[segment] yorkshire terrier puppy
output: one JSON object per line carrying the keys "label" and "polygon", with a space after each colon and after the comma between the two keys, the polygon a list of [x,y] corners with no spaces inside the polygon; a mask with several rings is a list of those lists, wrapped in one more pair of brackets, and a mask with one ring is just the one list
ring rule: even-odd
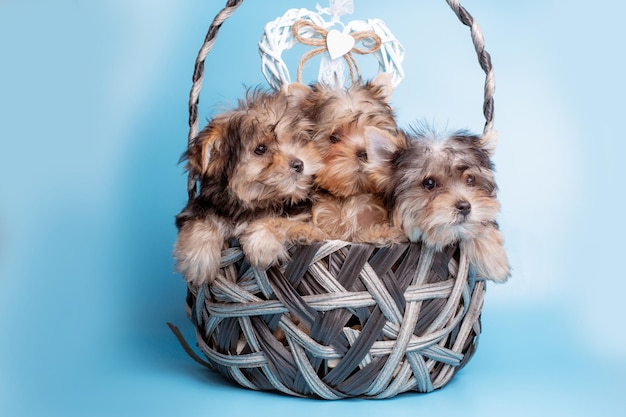
{"label": "yorkshire terrier puppy", "polygon": [[301,105],[304,114],[314,127],[313,141],[322,159],[322,165],[315,177],[317,191],[313,201],[312,213],[314,224],[327,234],[329,239],[386,244],[405,240],[401,230],[391,227],[387,209],[383,203],[382,194],[370,177],[369,169],[372,158],[369,142],[373,136],[388,142],[388,147],[401,147],[405,138],[397,128],[393,111],[389,103],[392,88],[389,74],[382,73],[372,81],[356,83],[345,90],[334,88],[319,83],[312,86],[311,91]]}
{"label": "yorkshire terrier puppy", "polygon": [[288,257],[287,246],[292,243],[307,243],[312,239],[324,236],[317,235],[310,221],[310,208],[306,207],[315,174],[320,166],[320,157],[310,138],[310,127],[300,115],[298,105],[309,89],[293,84],[281,92],[267,92],[259,89],[249,92],[236,108],[216,116],[193,140],[184,156],[187,160],[187,169],[199,182],[199,193],[187,205],[177,217],[176,222],[179,232],[174,251],[178,269],[188,281],[199,285],[211,282],[219,275],[221,252],[228,240],[237,238],[250,265],[264,268]]}
{"label": "yorkshire terrier puppy", "polygon": [[499,282],[505,282],[510,275],[510,267],[503,245],[503,238],[495,221],[501,206],[496,198],[497,189],[494,177],[493,166],[487,150],[483,147],[480,137],[462,131],[445,138],[437,138],[435,134],[416,131],[409,139],[408,148],[397,155],[393,179],[387,184],[387,200],[392,209],[394,223],[403,229],[411,241],[416,242],[420,240],[438,250],[458,241],[479,276]]}

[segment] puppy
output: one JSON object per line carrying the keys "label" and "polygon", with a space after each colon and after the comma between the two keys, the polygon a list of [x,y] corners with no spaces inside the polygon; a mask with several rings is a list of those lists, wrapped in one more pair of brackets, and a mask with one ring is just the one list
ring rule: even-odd
{"label": "puppy", "polygon": [[440,250],[446,246],[458,242],[476,269],[477,275],[499,282],[505,282],[510,275],[510,267],[503,245],[503,239],[495,220],[501,206],[496,198],[497,187],[494,178],[493,166],[487,151],[482,145],[480,137],[464,132],[458,132],[446,138],[437,138],[435,134],[417,130],[409,139],[407,150],[399,153],[395,161],[395,175],[387,185],[387,202],[392,208],[393,222],[404,230],[411,241],[416,242],[420,240]]}
{"label": "puppy", "polygon": [[174,251],[178,269],[188,281],[197,284],[211,283],[218,276],[222,249],[229,239],[238,238],[245,256],[253,266],[266,268],[271,264],[289,257],[286,246],[292,243],[305,243],[317,235],[310,221],[310,208],[306,208],[315,172],[320,168],[320,158],[310,138],[310,127],[298,110],[299,103],[309,90],[305,87],[294,84],[279,92],[269,92],[258,89],[249,92],[236,108],[216,116],[193,140],[184,156],[187,160],[187,169],[199,182],[199,191],[177,217],[176,222],[179,232]]}
{"label": "puppy", "polygon": [[327,234],[329,239],[385,244],[404,240],[401,230],[390,227],[387,208],[383,204],[382,194],[370,177],[369,169],[372,158],[369,142],[372,137],[388,142],[388,147],[401,147],[405,139],[397,127],[393,111],[389,103],[392,88],[389,74],[382,73],[372,81],[355,83],[346,90],[333,88],[322,84],[314,84],[309,94],[302,104],[303,114],[310,120],[314,127],[313,141],[322,159],[322,165],[315,177],[317,192],[314,198],[312,211],[314,224]]}

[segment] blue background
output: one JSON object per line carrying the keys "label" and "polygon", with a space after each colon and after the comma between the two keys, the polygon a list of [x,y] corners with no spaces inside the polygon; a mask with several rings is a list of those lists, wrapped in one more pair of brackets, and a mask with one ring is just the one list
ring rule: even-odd
{"label": "blue background", "polygon": [[[213,16],[223,7],[223,1],[171,1],[0,0],[0,416],[322,415],[326,413],[350,415],[579,416],[626,416],[626,362],[624,242],[624,99],[626,95],[623,20],[626,6],[616,0],[600,2],[467,0],[462,3],[480,23],[497,72],[496,123],[500,140],[495,160],[502,204],[500,221],[515,274],[507,285],[489,285],[483,316],[483,332],[476,356],[445,388],[427,395],[410,394],[383,401],[351,400],[332,402],[299,399],[241,389],[202,369],[187,357],[164,323],[172,320],[192,341],[193,331],[184,314],[185,284],[173,271],[174,216],[185,203],[185,174],[177,161],[186,144],[188,95],[194,60]],[[406,78],[392,97],[402,126],[423,118],[444,127],[482,129],[482,76],[466,29],[442,1],[396,2],[383,6],[372,0],[355,0],[356,13],[342,20],[381,17],[406,47]],[[203,119],[232,104],[247,85],[263,84],[256,46],[264,24],[292,7],[315,8],[314,0],[268,2],[246,1],[225,24],[209,57],[200,110]]]}

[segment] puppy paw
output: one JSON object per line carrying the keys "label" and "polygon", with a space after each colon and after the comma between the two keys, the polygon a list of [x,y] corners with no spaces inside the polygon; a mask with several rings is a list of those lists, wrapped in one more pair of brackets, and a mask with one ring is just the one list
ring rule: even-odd
{"label": "puppy paw", "polygon": [[476,267],[477,274],[481,277],[501,283],[507,281],[511,274],[511,268],[505,251],[503,245],[503,240],[499,232],[494,228],[487,231],[479,238],[473,239],[462,243],[461,246],[467,254],[470,262]]}
{"label": "puppy paw", "polygon": [[186,281],[196,285],[202,285],[206,283],[211,284],[218,275],[221,259],[221,250],[223,243],[223,237],[218,228],[202,220],[197,220],[185,224],[181,229],[176,240],[174,251],[174,256],[176,260],[176,270],[182,274]]}
{"label": "puppy paw", "polygon": [[252,226],[248,231],[242,235],[240,239],[243,251],[246,257],[252,266],[262,268],[266,268],[281,261],[287,260],[289,257],[286,247],[286,242],[282,233],[278,233],[262,225],[257,224]]}

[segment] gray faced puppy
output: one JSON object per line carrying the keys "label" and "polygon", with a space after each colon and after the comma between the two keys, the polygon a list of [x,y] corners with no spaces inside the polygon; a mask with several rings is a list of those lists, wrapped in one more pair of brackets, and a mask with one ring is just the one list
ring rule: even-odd
{"label": "gray faced puppy", "polygon": [[510,267],[503,245],[503,238],[495,221],[501,207],[496,196],[497,188],[494,177],[493,165],[487,150],[483,148],[480,137],[461,131],[445,137],[439,137],[431,132],[415,130],[409,134],[407,148],[394,157],[395,170],[387,185],[387,202],[391,209],[394,224],[402,228],[410,240],[415,242],[420,240],[438,250],[458,241],[479,276],[499,282],[505,282],[510,275]]}

